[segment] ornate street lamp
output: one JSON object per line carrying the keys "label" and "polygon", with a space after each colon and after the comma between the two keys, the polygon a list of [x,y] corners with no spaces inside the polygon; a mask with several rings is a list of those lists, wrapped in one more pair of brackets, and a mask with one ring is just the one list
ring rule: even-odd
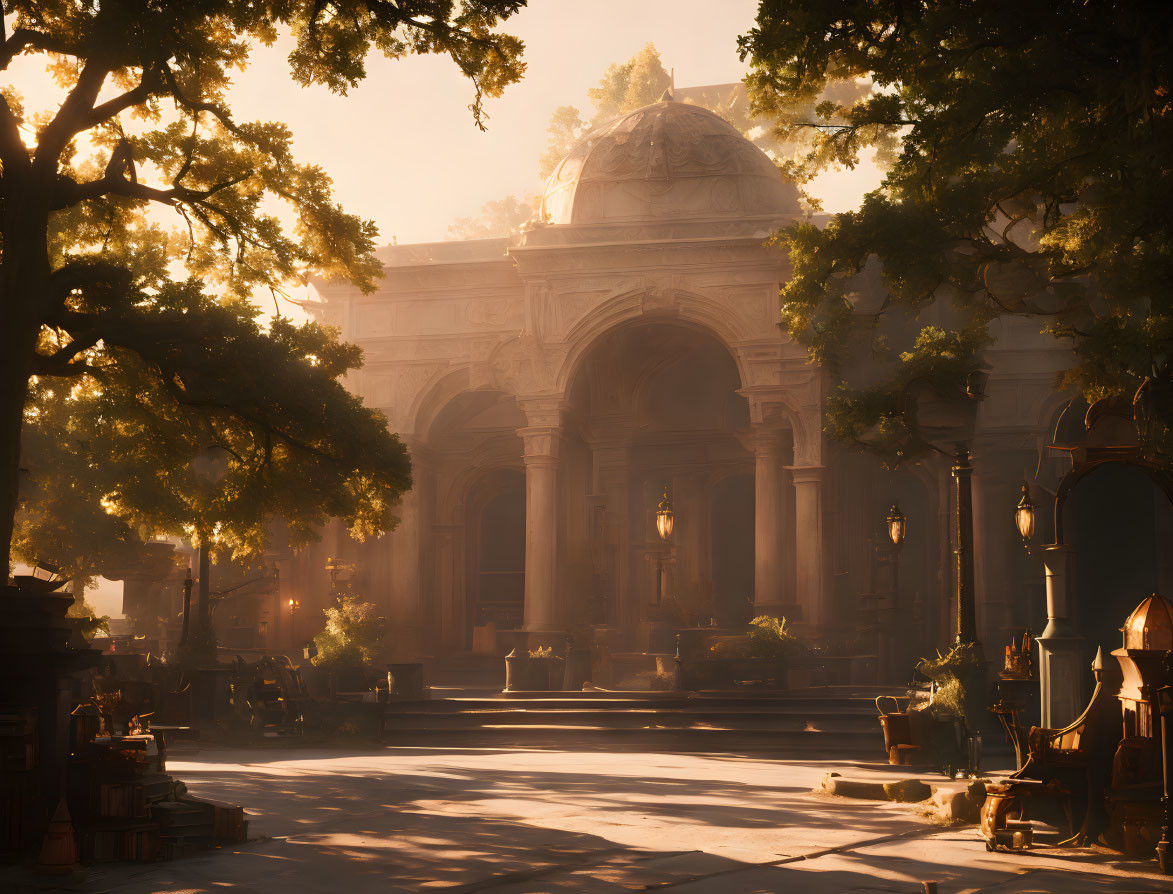
{"label": "ornate street lamp", "polygon": [[[665,485],[663,497],[659,503],[655,514],[657,531],[661,540],[666,542],[671,539],[674,527],[674,515],[667,485]],[[657,548],[656,553],[656,594],[655,605],[661,605],[663,597],[663,552]]]}
{"label": "ornate street lamp", "polygon": [[1035,507],[1031,498],[1029,484],[1024,480],[1021,486],[1021,495],[1015,511],[1015,522],[1024,545],[1029,545],[1035,531]]}
{"label": "ornate street lamp", "polygon": [[665,486],[663,498],[658,505],[656,516],[656,525],[660,538],[665,541],[670,540],[672,536],[674,525],[674,515],[671,502],[668,491],[668,487]]}
{"label": "ornate street lamp", "polygon": [[893,503],[885,519],[887,524],[888,531],[888,535],[894,547],[898,550],[901,548],[905,538],[907,529],[907,520],[904,514],[902,513],[897,504]]}
{"label": "ornate street lamp", "polygon": [[295,644],[297,641],[297,611],[300,607],[300,601],[296,599],[288,599],[288,605],[290,616],[290,635],[291,639]]}

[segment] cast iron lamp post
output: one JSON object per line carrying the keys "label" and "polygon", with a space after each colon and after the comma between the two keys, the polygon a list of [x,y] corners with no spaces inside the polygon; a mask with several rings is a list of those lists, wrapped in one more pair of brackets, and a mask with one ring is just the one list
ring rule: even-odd
{"label": "cast iron lamp post", "polygon": [[[659,536],[665,543],[671,539],[674,527],[674,513],[666,484],[662,500],[658,505],[656,515],[656,525]],[[663,593],[663,556],[661,551],[657,550],[657,578],[656,605],[661,604]]]}
{"label": "cast iron lamp post", "polygon": [[300,601],[296,599],[288,599],[288,605],[290,616],[290,630],[291,638],[295,644],[297,641],[296,614],[300,606]]}
{"label": "cast iron lamp post", "polygon": [[952,458],[951,471],[956,483],[956,556],[957,643],[978,645],[976,625],[972,488],[973,467],[970,462],[969,445],[975,434],[978,405],[983,396],[988,375],[979,369],[969,374],[963,388],[942,386],[925,379],[917,379],[907,385],[902,396],[904,418],[923,443]]}
{"label": "cast iron lamp post", "polygon": [[[211,625],[210,564],[210,544],[208,534],[200,533],[197,553],[198,571],[198,624],[201,631],[205,630]],[[217,444],[213,444],[191,461],[191,467],[204,481],[209,492],[214,490],[227,471],[226,462],[227,451]]]}

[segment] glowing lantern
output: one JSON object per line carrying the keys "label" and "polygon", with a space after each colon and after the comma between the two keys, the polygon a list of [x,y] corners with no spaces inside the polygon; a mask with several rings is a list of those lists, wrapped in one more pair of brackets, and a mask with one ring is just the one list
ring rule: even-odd
{"label": "glowing lantern", "polygon": [[898,549],[902,546],[906,535],[907,523],[907,519],[895,502],[891,507],[886,517],[886,521],[888,528],[888,535],[893,545]]}
{"label": "glowing lantern", "polygon": [[672,535],[674,526],[674,516],[670,499],[668,493],[667,487],[665,487],[663,498],[660,502],[656,514],[656,524],[659,535],[661,539],[666,541],[670,539]]}
{"label": "glowing lantern", "polygon": [[1025,480],[1021,486],[1021,496],[1015,511],[1015,522],[1024,543],[1029,543],[1035,532],[1035,508],[1031,499],[1029,485]]}

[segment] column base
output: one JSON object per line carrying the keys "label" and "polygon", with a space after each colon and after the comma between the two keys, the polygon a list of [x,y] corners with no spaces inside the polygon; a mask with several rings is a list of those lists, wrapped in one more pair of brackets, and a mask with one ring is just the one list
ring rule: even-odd
{"label": "column base", "polygon": [[804,622],[803,607],[797,603],[789,603],[779,602],[777,603],[755,603],[753,610],[754,617],[765,615],[770,617],[785,618],[789,624],[799,624]]}
{"label": "column base", "polygon": [[1035,641],[1039,644],[1039,666],[1042,727],[1056,729],[1066,726],[1077,718],[1085,705],[1086,696],[1084,692],[1085,674],[1091,675],[1082,658],[1084,639],[1078,636],[1048,636],[1044,634]]}
{"label": "column base", "polygon": [[518,645],[532,651],[541,648],[552,648],[554,655],[562,655],[565,650],[569,633],[564,630],[524,630],[516,632],[516,641]]}

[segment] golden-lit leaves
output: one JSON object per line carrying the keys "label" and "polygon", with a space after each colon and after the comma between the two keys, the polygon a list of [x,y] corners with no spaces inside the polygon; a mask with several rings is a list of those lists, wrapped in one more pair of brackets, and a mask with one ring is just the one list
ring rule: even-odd
{"label": "golden-lit leaves", "polygon": [[[1173,8],[1159,4],[1137,4],[1126,10],[1085,3],[1022,2],[1014,5],[847,2],[771,2],[761,4],[755,27],[740,43],[753,68],[747,83],[758,107],[793,123],[792,110],[816,97],[835,77],[868,78],[879,89],[853,102],[823,102],[814,109],[821,122],[810,151],[792,173],[801,177],[833,165],[851,166],[865,147],[888,144],[892,160],[885,183],[855,212],[835,216],[822,230],[795,225],[776,241],[788,251],[795,276],[782,290],[782,317],[790,334],[810,345],[817,358],[836,367],[870,330],[877,344],[889,331],[873,316],[844,311],[852,280],[871,258],[881,266],[885,301],[878,315],[913,315],[928,308],[949,314],[958,331],[975,331],[999,315],[1020,315],[1071,344],[1081,361],[1062,384],[1093,394],[1132,394],[1146,376],[1171,380],[1168,319],[1173,313],[1173,236],[1168,208],[1173,198],[1173,122],[1168,115],[1169,67],[1158,62],[1173,50]],[[852,436],[879,412],[869,396],[847,390],[838,397],[832,412],[847,414],[840,432]]]}

